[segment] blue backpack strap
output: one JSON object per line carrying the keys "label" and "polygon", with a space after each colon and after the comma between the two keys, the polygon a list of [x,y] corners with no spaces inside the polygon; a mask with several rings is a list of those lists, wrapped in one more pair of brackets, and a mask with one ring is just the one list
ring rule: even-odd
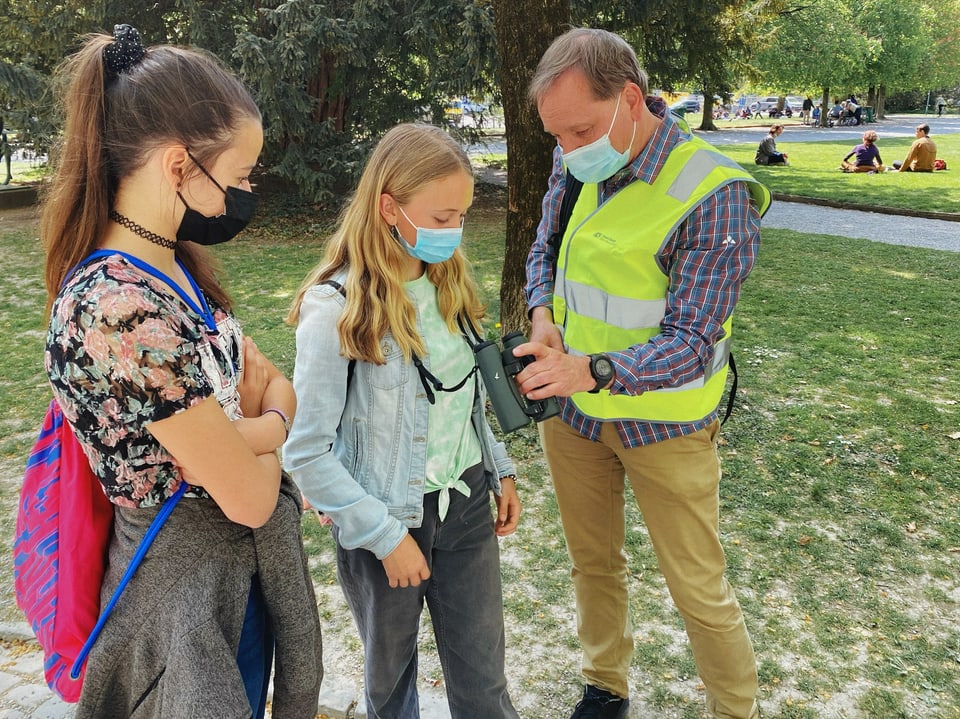
{"label": "blue backpack strap", "polygon": [[88,655],[123,592],[154,540],[162,526],[187,489],[189,483],[182,481],[177,491],[166,500],[141,541],[125,572],[118,585],[95,625],[71,668],[70,675],[72,679],[78,679]]}

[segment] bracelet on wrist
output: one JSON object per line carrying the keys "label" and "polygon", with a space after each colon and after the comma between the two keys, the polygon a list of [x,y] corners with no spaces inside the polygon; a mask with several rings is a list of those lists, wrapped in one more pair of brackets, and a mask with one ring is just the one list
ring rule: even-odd
{"label": "bracelet on wrist", "polygon": [[271,407],[263,410],[262,415],[269,413],[273,413],[279,416],[282,421],[285,433],[285,439],[288,438],[292,422],[282,410]]}

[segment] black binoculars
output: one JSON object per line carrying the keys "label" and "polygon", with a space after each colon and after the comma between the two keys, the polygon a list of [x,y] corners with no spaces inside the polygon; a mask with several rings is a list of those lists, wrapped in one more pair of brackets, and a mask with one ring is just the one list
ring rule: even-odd
{"label": "black binoculars", "polygon": [[533,420],[539,422],[559,414],[560,406],[556,397],[539,400],[529,400],[521,394],[514,380],[524,367],[534,361],[533,355],[514,357],[512,350],[527,341],[522,332],[512,332],[502,337],[502,348],[494,341],[484,341],[474,347],[476,362],[501,429],[505,433],[512,432],[528,424]]}

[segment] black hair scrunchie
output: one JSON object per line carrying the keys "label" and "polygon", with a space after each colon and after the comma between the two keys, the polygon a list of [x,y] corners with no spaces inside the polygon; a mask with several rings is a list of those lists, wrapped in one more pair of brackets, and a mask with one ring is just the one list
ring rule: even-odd
{"label": "black hair scrunchie", "polygon": [[139,31],[135,28],[128,24],[116,24],[114,28],[114,42],[104,48],[103,57],[108,68],[115,74],[120,74],[138,64],[146,54],[146,50],[143,45]]}

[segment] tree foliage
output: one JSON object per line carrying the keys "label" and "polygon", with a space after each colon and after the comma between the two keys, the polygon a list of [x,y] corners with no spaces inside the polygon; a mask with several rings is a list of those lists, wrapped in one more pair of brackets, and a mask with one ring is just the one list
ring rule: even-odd
{"label": "tree foliage", "polygon": [[293,181],[316,199],[333,203],[350,188],[371,143],[395,123],[421,118],[441,120],[445,97],[465,95],[482,96],[492,93],[492,62],[495,52],[491,7],[483,0],[389,2],[385,0],[334,0],[330,2],[291,0],[262,6],[252,27],[239,34],[234,55],[244,76],[256,89],[264,114],[267,149],[265,160],[276,173]]}
{"label": "tree foliage", "polygon": [[26,127],[28,121],[44,134],[55,131],[57,120],[49,91],[50,75],[59,61],[77,47],[79,37],[91,31],[110,31],[115,23],[127,22],[139,28],[146,44],[170,42],[206,48],[236,70],[252,89],[265,118],[264,164],[274,173],[294,183],[311,199],[335,205],[352,184],[372,141],[397,122],[419,119],[442,121],[444,100],[453,96],[487,97],[494,94],[495,40],[490,0],[329,0],[226,0],[214,3],[197,0],[161,0],[149,3],[113,0],[34,0],[30,3],[0,0],[0,9],[8,23],[0,41],[0,99],[10,124]]}
{"label": "tree foliage", "polygon": [[960,1],[952,0],[942,3],[924,0],[788,0],[767,20],[762,33],[769,41],[752,56],[755,75],[762,83],[782,91],[802,92],[821,91],[824,96],[867,92],[881,106],[884,93],[920,87],[943,87],[953,83],[960,65],[960,45],[957,29],[960,25]]}
{"label": "tree foliage", "polygon": [[769,4],[764,0],[656,0],[640,3],[626,1],[608,2],[588,0],[574,3],[574,20],[580,24],[604,28],[618,33],[631,42],[651,80],[651,86],[671,91],[678,87],[692,85],[702,91],[705,98],[700,129],[713,129],[711,98],[715,95],[728,99],[747,70],[746,62],[755,43],[759,25],[758,18]]}

